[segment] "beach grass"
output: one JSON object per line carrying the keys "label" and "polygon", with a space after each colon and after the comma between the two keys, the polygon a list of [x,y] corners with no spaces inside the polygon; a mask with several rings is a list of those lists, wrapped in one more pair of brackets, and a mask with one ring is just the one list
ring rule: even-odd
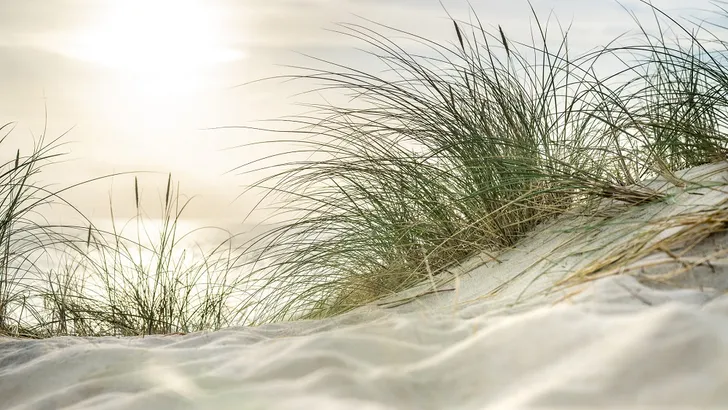
{"label": "beach grass", "polygon": [[[55,320],[43,323],[44,328],[52,324],[62,334],[72,327],[77,334],[140,335],[184,333],[202,330],[217,329],[237,323],[235,316],[237,311],[235,299],[241,291],[233,274],[238,256],[231,235],[213,246],[205,248],[187,239],[205,229],[181,232],[179,222],[189,201],[181,201],[169,174],[164,195],[161,222],[147,229],[141,205],[137,177],[134,178],[136,216],[123,227],[118,227],[112,214],[112,229],[106,232],[90,224],[84,243],[78,245],[85,256],[70,258],[71,262],[53,274],[46,283],[53,284],[43,296],[45,305]],[[131,235],[124,228],[131,229]]]}
{"label": "beach grass", "polygon": [[[79,214],[86,225],[57,225],[43,216],[51,206],[76,209],[63,200],[62,193],[74,186],[55,190],[38,184],[40,173],[64,155],[60,137],[48,142],[41,136],[28,157],[18,152],[3,165],[0,174],[0,213],[0,335],[37,338],[64,335],[88,336],[184,333],[229,326],[241,322],[237,318],[242,291],[233,272],[240,256],[233,245],[234,236],[228,233],[223,240],[203,248],[195,243],[192,237],[205,229],[182,232],[179,227],[180,219],[189,200],[182,202],[169,174],[163,198],[161,221],[146,217],[141,202],[138,179],[134,177],[134,202],[137,214],[121,225],[111,209],[112,229],[101,229]],[[2,128],[7,138],[13,127],[9,124]],[[7,144],[5,139],[0,139],[0,146]]]}
{"label": "beach grass", "polygon": [[[641,182],[658,175],[677,188],[689,187],[674,171],[726,159],[726,112],[728,76],[720,25],[680,22],[643,1],[661,32],[655,34],[635,18],[637,36],[621,38],[575,57],[569,47],[569,31],[540,20],[534,10],[531,42],[516,40],[506,27],[489,28],[476,17],[470,22],[450,20],[451,38],[436,41],[368,20],[340,25],[337,34],[357,39],[370,65],[358,67],[312,57],[310,66],[291,67],[292,75],[267,80],[300,82],[323,102],[306,101],[306,114],[278,119],[258,132],[285,133],[285,137],[264,142],[277,154],[245,163],[240,169],[260,178],[245,193],[264,193],[260,203],[273,203],[273,211],[262,209],[276,225],[237,249],[230,238],[209,249],[195,248],[178,228],[186,205],[169,175],[163,195],[161,224],[148,229],[136,176],[134,180],[135,218],[105,230],[92,225],[57,227],[27,216],[59,196],[35,183],[40,168],[55,159],[58,140],[39,144],[29,158],[17,153],[2,166],[0,184],[0,333],[17,336],[168,334],[336,315],[426,282],[434,292],[443,273],[476,254],[497,262],[499,253],[514,246],[541,225],[567,212],[588,216],[607,211],[599,207],[607,200],[620,210],[664,200],[667,195]],[[580,280],[615,271],[618,262],[634,262],[648,251],[633,244],[575,275]],[[51,269],[38,263],[52,251],[62,255]],[[707,216],[679,221],[704,226]],[[716,6],[718,14],[728,15],[728,11]]]}
{"label": "beach grass", "polygon": [[[588,214],[591,204],[606,198],[633,206],[663,199],[663,195],[640,184],[643,179],[660,175],[681,186],[673,171],[725,159],[726,145],[724,42],[705,28],[680,22],[644,2],[663,31],[656,36],[636,20],[639,37],[614,43],[575,57],[570,54],[567,31],[559,31],[556,37],[534,12],[533,41],[525,44],[510,39],[506,28],[486,29],[477,18],[473,24],[452,20],[452,40],[434,41],[371,21],[340,25],[337,33],[360,40],[364,52],[380,65],[366,69],[314,58],[314,63],[283,79],[305,82],[313,92],[326,96],[322,104],[307,104],[309,114],[285,118],[265,130],[288,133],[286,139],[269,141],[269,145],[298,143],[298,148],[244,166],[245,171],[268,173],[251,187],[277,199],[277,217],[285,222],[251,242],[249,250],[257,254],[247,286],[254,290],[248,301],[257,306],[254,323],[335,315],[429,280],[434,286],[435,278],[456,263],[482,251],[497,260],[497,253],[514,245],[540,224],[577,206]],[[611,73],[598,77],[595,68],[605,60],[619,65]],[[297,154],[300,161],[281,160]]]}

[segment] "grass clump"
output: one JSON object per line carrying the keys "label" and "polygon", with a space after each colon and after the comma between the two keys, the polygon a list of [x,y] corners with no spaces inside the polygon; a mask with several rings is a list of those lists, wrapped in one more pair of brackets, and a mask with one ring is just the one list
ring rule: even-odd
{"label": "grass clump", "polygon": [[[58,157],[59,138],[49,141],[42,135],[35,141],[30,155],[23,155],[19,149],[12,151],[13,155],[0,165],[0,333],[23,333],[27,330],[24,325],[24,319],[38,315],[36,308],[30,301],[34,298],[34,274],[39,268],[39,262],[47,256],[47,252],[62,240],[43,218],[38,210],[47,206],[55,200],[55,194],[46,187],[37,185],[35,179],[42,169]],[[5,147],[15,124],[9,123],[0,127],[0,146]]]}
{"label": "grass clump", "polygon": [[[50,286],[43,296],[48,315],[55,319],[42,325],[57,327],[52,333],[65,333],[72,327],[75,334],[140,335],[182,333],[219,328],[237,323],[235,295],[241,291],[236,285],[237,279],[233,273],[237,257],[231,236],[210,248],[205,248],[190,241],[192,235],[202,230],[181,233],[179,225],[182,214],[189,201],[181,201],[169,174],[163,199],[162,217],[154,229],[147,228],[141,206],[137,177],[134,181],[135,204],[138,214],[122,227],[118,227],[112,214],[112,226],[110,232],[90,225],[85,242],[79,246],[85,255],[51,274],[47,281]],[[130,228],[132,235],[125,233]]]}
{"label": "grass clump", "polygon": [[[324,68],[296,67],[301,73],[287,78],[314,83],[316,93],[350,96],[349,101],[308,104],[309,114],[286,118],[271,130],[292,132],[301,148],[247,164],[247,170],[269,172],[253,187],[282,200],[276,216],[285,222],[249,245],[257,251],[256,272],[246,280],[252,292],[247,301],[256,305],[254,322],[334,315],[434,277],[476,252],[496,253],[513,245],[542,222],[573,207],[589,205],[592,200],[607,198],[634,205],[662,199],[662,195],[637,184],[645,176],[671,175],[674,170],[725,158],[725,64],[715,46],[725,51],[725,44],[714,37],[711,49],[691,30],[653,7],[656,23],[671,25],[675,41],[664,30],[655,38],[638,22],[643,38],[624,45],[610,45],[574,58],[569,53],[568,30],[560,30],[557,40],[537,18],[531,44],[511,40],[503,27],[488,32],[479,21],[472,25],[453,20],[453,42],[443,44],[372,22],[340,25],[339,33],[359,39],[382,70],[366,70],[316,59]],[[606,59],[622,66],[607,76],[597,76],[595,67]],[[283,161],[291,153],[303,159]],[[408,52],[405,40],[417,50]]]}
{"label": "grass clump", "polygon": [[[194,242],[193,234],[204,233],[199,230],[188,232],[179,231],[182,214],[189,201],[182,201],[169,176],[162,202],[161,218],[148,218],[143,211],[137,177],[134,180],[136,215],[121,227],[112,211],[110,229],[101,228],[80,215],[87,225],[57,225],[45,218],[52,210],[50,206],[75,208],[63,200],[61,194],[72,187],[56,190],[38,184],[40,172],[61,157],[59,138],[47,142],[42,135],[28,157],[18,151],[0,167],[0,335],[27,337],[131,335],[182,333],[219,328],[239,323],[241,290],[235,273],[239,257],[230,234],[214,246],[202,247]],[[0,143],[4,149],[12,124],[0,128],[4,135]],[[147,227],[148,221],[159,226]]]}

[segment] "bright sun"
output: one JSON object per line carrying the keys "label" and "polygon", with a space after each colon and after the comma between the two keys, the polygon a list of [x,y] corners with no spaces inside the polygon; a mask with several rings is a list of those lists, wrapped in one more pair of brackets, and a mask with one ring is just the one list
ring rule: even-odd
{"label": "bright sun", "polygon": [[116,164],[153,164],[179,170],[188,167],[190,157],[208,147],[192,137],[191,131],[207,124],[206,119],[216,104],[209,96],[223,80],[217,76],[226,72],[221,63],[242,59],[244,54],[234,47],[241,28],[230,26],[223,2],[210,0],[92,0],[93,8],[87,11],[88,20],[85,24],[51,39],[54,49],[70,57],[104,68],[100,70],[85,70],[94,74],[89,83],[95,86],[87,91],[88,99],[81,102],[81,106],[93,114],[95,127],[107,127],[111,129],[104,145],[99,145],[99,150],[105,152],[113,147]]}
{"label": "bright sun", "polygon": [[103,12],[93,24],[80,31],[71,43],[69,52],[78,58],[130,73],[143,74],[166,74],[172,72],[190,72],[215,63],[236,60],[242,57],[241,53],[225,45],[223,34],[220,28],[221,13],[209,5],[209,0],[187,0],[126,0],[115,2],[109,2]]}

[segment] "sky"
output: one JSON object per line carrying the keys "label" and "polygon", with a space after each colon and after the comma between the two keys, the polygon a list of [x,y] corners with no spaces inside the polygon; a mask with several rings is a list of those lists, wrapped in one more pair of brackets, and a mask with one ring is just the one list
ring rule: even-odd
{"label": "sky", "polygon": [[[303,54],[350,64],[358,62],[360,42],[332,32],[338,22],[359,22],[366,18],[443,42],[455,42],[454,33],[445,9],[456,19],[471,20],[470,6],[488,29],[500,25],[509,36],[528,38],[532,17],[526,0],[441,0],[211,0],[0,0],[0,123],[16,122],[10,139],[0,144],[2,160],[8,160],[19,146],[25,152],[46,126],[48,139],[69,131],[60,150],[69,154],[42,176],[44,182],[59,188],[112,173],[138,171],[146,208],[158,208],[169,171],[187,196],[196,196],[185,216],[210,224],[231,226],[242,221],[257,197],[239,197],[250,178],[229,172],[237,166],[270,153],[266,147],[228,149],[261,137],[243,129],[212,129],[218,127],[255,124],[256,120],[276,118],[297,112],[296,86],[278,81],[239,85],[291,71],[283,66],[311,64]],[[634,0],[531,0],[539,18],[556,18],[564,25],[571,25],[571,47],[587,51],[637,27],[622,6],[648,19],[647,9]],[[106,218],[111,196],[116,216],[133,215],[133,176],[125,174],[83,185],[66,192],[65,197],[91,218]],[[656,0],[652,3],[678,17],[692,15],[711,4],[706,0],[692,1],[689,10],[678,0]]]}

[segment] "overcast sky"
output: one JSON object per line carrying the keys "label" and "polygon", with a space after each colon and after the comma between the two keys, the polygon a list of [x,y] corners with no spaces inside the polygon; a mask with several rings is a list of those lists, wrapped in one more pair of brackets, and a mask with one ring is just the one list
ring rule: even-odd
{"label": "overcast sky", "polygon": [[[359,15],[444,42],[455,41],[451,23],[438,0],[0,0],[0,122],[18,122],[12,139],[0,146],[3,161],[42,132],[45,106],[48,111],[49,138],[73,128],[67,137],[68,161],[44,176],[44,181],[62,186],[114,172],[133,171],[171,172],[186,194],[200,195],[188,216],[226,223],[242,219],[242,210],[255,199],[247,197],[228,205],[241,190],[242,178],[223,173],[266,152],[262,149],[223,150],[256,137],[240,130],[204,131],[209,127],[250,124],[252,120],[275,117],[292,112],[293,89],[277,83],[235,88],[242,83],[286,71],[276,65],[305,63],[299,52],[341,62],[356,61],[356,41],[327,31],[336,23],[357,21]],[[572,24],[572,46],[585,49],[601,45],[635,26],[621,6],[613,0],[533,0],[532,5],[544,19],[552,12],[565,25]],[[106,215],[110,190],[119,198],[117,214],[130,213],[132,177],[124,176],[75,189],[67,197],[91,217]],[[471,4],[486,27],[501,27],[512,36],[527,35],[531,17],[526,0],[471,0]],[[158,194],[164,187],[165,175],[141,175],[148,207],[156,206]],[[653,3],[679,17],[692,15],[681,1],[657,0]],[[465,1],[442,0],[452,16],[468,21],[468,5]],[[646,10],[634,0],[621,2],[627,9]],[[689,2],[692,9],[710,7],[707,0]]]}

